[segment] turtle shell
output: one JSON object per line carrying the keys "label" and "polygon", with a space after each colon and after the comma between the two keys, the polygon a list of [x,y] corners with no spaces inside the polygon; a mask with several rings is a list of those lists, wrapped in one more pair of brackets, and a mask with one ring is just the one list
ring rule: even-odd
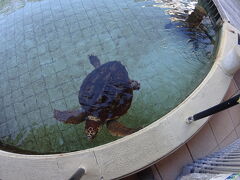
{"label": "turtle shell", "polygon": [[128,73],[125,68],[120,62],[116,61],[112,61],[104,64],[100,66],[94,70],[89,74],[87,76],[84,80],[80,88],[79,95],[79,102],[83,109],[91,115],[98,118],[102,121],[114,119],[126,113],[129,108],[131,104],[133,95],[133,91],[129,81]]}

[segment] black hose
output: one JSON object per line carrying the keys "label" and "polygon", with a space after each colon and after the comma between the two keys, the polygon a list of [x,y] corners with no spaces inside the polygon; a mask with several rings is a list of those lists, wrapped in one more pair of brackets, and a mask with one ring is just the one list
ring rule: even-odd
{"label": "black hose", "polygon": [[240,103],[240,94],[239,94],[235,96],[226,101],[219,104],[208,109],[198,113],[188,118],[189,121],[195,121],[206,117],[219,112],[227,109]]}

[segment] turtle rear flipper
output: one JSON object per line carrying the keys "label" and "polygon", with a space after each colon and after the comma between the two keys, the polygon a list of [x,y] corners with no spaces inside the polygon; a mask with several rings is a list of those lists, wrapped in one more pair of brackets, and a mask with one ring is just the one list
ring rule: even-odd
{"label": "turtle rear flipper", "polygon": [[115,120],[112,120],[107,122],[107,127],[110,133],[114,136],[118,136],[122,137],[128,135],[129,135],[141,129],[127,128],[129,127],[127,127]]}
{"label": "turtle rear flipper", "polygon": [[100,61],[98,57],[94,55],[90,55],[88,56],[91,64],[96,68],[97,68],[101,65]]}
{"label": "turtle rear flipper", "polygon": [[54,112],[54,118],[59,121],[62,122],[70,124],[78,124],[84,121],[86,116],[87,116],[87,113],[86,112],[81,110],[65,111],[60,111],[55,109]]}
{"label": "turtle rear flipper", "polygon": [[140,88],[140,83],[138,81],[134,80],[130,80],[129,82],[133,90],[139,90]]}

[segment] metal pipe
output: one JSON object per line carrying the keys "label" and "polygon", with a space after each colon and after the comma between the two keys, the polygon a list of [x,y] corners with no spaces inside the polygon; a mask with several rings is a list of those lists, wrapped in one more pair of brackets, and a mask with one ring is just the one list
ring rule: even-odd
{"label": "metal pipe", "polygon": [[71,177],[69,180],[80,180],[81,178],[85,173],[85,169],[83,168],[79,168]]}
{"label": "metal pipe", "polygon": [[187,122],[188,124],[192,123],[192,122],[206,117],[212,115],[216,113],[227,109],[240,103],[240,94],[239,94],[235,96],[226,101],[219,104],[208,109],[194,115],[187,118]]}
{"label": "metal pipe", "polygon": [[238,45],[240,45],[240,34],[238,34]]}

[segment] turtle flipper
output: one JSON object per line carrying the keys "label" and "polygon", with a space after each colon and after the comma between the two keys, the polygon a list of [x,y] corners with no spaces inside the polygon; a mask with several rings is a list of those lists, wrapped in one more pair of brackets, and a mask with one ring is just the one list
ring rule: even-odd
{"label": "turtle flipper", "polygon": [[85,120],[85,118],[87,115],[88,114],[81,110],[65,111],[61,111],[54,109],[54,118],[59,121],[62,122],[72,124],[78,124]]}
{"label": "turtle flipper", "polygon": [[98,57],[94,55],[90,55],[88,56],[91,64],[96,68],[100,66],[101,65],[100,61]]}
{"label": "turtle flipper", "polygon": [[122,137],[128,135],[129,135],[139,130],[140,129],[127,128],[129,127],[127,127],[115,120],[112,120],[107,122],[107,127],[110,133],[114,136],[118,136]]}
{"label": "turtle flipper", "polygon": [[140,83],[138,81],[134,80],[130,80],[129,82],[133,90],[139,90],[140,88]]}

